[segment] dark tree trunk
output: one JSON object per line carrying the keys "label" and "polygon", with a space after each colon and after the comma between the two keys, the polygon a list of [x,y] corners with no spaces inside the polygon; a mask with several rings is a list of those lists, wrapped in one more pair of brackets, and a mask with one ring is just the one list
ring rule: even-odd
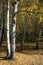
{"label": "dark tree trunk", "polygon": [[3,30],[0,30],[0,48],[2,46],[3,36]]}
{"label": "dark tree trunk", "polygon": [[38,39],[36,42],[36,49],[39,49],[38,43],[39,45]]}
{"label": "dark tree trunk", "polygon": [[23,49],[23,43],[21,39],[21,52]]}
{"label": "dark tree trunk", "polygon": [[2,45],[3,40],[4,30],[4,23],[5,25],[4,21],[5,23],[4,11],[4,2],[2,2],[3,6],[3,11],[2,18],[2,22],[1,20],[2,24],[1,25],[2,27],[0,31],[0,48]]}

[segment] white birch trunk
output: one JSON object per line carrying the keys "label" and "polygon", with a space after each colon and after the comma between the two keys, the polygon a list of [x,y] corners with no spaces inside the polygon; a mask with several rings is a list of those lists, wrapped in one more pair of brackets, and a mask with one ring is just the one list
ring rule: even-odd
{"label": "white birch trunk", "polygon": [[10,52],[11,54],[10,47],[10,35],[9,30],[10,32],[9,27],[9,21],[10,9],[10,3],[8,1],[8,6],[7,17],[7,43],[8,51],[8,55],[10,58]]}
{"label": "white birch trunk", "polygon": [[[14,22],[12,32],[13,33],[12,38],[12,52],[13,56],[11,57],[15,58],[15,48],[16,48],[15,44],[15,40],[16,36],[15,38],[16,30],[16,15],[14,16],[14,20],[15,24]],[[17,10],[19,2],[17,1],[15,5],[14,6],[14,10],[15,8],[14,13],[18,12],[17,11]]]}

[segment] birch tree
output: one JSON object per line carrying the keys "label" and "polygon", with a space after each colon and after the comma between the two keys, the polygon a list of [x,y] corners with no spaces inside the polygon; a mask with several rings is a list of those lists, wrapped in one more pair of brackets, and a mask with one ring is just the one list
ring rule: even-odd
{"label": "birch tree", "polygon": [[[10,14],[10,1],[8,1],[8,5],[7,18],[7,42],[8,54],[8,58],[11,59],[15,59],[15,36],[16,26],[16,14],[14,17],[14,21],[15,23],[13,23],[12,32],[13,33],[12,36],[12,46],[10,48],[10,27],[9,22],[10,22],[9,18]],[[19,2],[17,0],[14,5],[14,15],[17,11],[17,10]]]}
{"label": "birch tree", "polygon": [[10,19],[9,21],[10,9],[10,1],[8,1],[8,6],[7,17],[7,45],[8,53],[8,57],[9,59],[11,55],[9,54],[11,54],[10,45],[10,33],[9,35],[10,31],[9,24]]}
{"label": "birch tree", "polygon": [[[13,18],[13,22],[12,27],[13,25],[12,30],[12,45],[11,52],[11,56],[14,60],[15,58],[15,51],[16,45],[15,47],[15,42],[16,36],[15,38],[16,32],[16,14]],[[14,8],[14,15],[17,11],[17,7],[18,8],[19,1],[15,1]]]}

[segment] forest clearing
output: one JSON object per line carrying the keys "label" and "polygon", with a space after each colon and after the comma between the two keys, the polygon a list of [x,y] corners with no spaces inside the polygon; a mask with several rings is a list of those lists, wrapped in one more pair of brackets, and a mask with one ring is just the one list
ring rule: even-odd
{"label": "forest clearing", "polygon": [[0,65],[43,65],[43,0],[0,0]]}

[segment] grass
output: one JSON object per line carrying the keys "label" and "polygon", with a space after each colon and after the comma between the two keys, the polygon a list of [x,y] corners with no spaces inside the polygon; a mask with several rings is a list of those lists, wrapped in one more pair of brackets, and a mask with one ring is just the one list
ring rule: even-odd
{"label": "grass", "polygon": [[16,44],[16,54],[15,55],[16,59],[14,60],[3,60],[3,56],[4,57],[7,55],[6,50],[6,44],[3,44],[2,48],[0,48],[0,65],[43,65],[43,44],[41,44],[43,43],[39,44],[39,49],[38,50],[34,50],[34,47],[37,45],[33,43],[34,44],[30,44],[26,43],[25,46],[23,43],[23,50],[22,51],[20,50],[21,48],[20,44]]}

